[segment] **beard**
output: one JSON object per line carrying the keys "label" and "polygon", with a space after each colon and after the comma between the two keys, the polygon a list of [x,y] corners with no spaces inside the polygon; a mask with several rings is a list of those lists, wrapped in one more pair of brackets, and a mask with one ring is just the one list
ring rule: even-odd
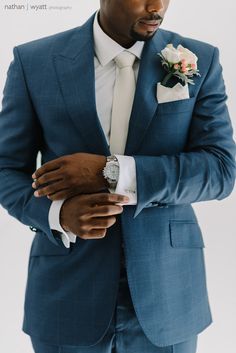
{"label": "beard", "polygon": [[130,32],[130,37],[135,41],[147,41],[149,40],[156,34],[157,30],[153,32],[147,32],[145,35],[137,32],[138,31],[135,31],[134,27],[133,27]]}
{"label": "beard", "polygon": [[164,19],[164,18],[159,15],[154,15],[154,14],[148,18],[145,19],[148,20],[155,20],[159,21],[159,26],[157,29],[157,30],[151,32],[147,31],[146,34],[142,34],[137,31],[136,32],[135,26],[136,28],[136,24],[135,24],[131,27],[130,34],[131,38],[135,41],[146,41],[151,39],[155,35],[158,30]]}

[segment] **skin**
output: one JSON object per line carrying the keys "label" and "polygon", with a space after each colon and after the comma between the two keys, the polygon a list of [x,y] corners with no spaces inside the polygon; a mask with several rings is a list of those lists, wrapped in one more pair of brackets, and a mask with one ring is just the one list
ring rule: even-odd
{"label": "skin", "polygon": [[[125,198],[121,195],[106,193],[96,193],[98,194],[78,195],[70,199],[63,203],[61,213],[62,213],[61,220],[62,227],[66,230],[70,230],[75,234],[78,232],[80,238],[85,240],[90,239],[99,239],[105,237],[107,232],[107,229],[116,223],[116,215],[123,213],[123,206],[116,204],[120,202],[124,204]],[[71,221],[69,226],[67,226],[69,219]]]}
{"label": "skin", "polygon": [[[76,154],[67,155],[46,163],[32,174],[33,181],[32,188],[37,189],[34,193],[35,197],[40,197],[47,196],[51,201],[65,199],[60,212],[60,222],[62,226],[66,231],[70,231],[77,235],[83,239],[96,239],[106,237],[107,229],[115,224],[117,215],[123,212],[123,207],[129,200],[126,196],[107,193],[108,184],[101,173],[106,163],[106,156],[83,153],[74,153]],[[170,0],[100,0],[99,23],[105,33],[118,43],[125,48],[131,47],[137,40],[142,41],[150,40],[154,36],[161,24],[169,5]]]}
{"label": "skin", "polygon": [[[151,39],[158,29],[162,22],[169,5],[170,0],[100,0],[100,12],[99,21],[102,28],[108,35],[122,46],[128,48],[134,44],[136,40],[145,41]],[[153,24],[157,24],[157,26],[153,26]]]}
{"label": "skin", "polygon": [[104,156],[84,153],[74,153],[76,154],[67,155],[46,163],[36,171],[34,176],[37,180],[31,185],[35,188],[38,188],[49,183],[51,184],[43,187],[35,192],[35,196],[41,197],[49,195],[50,200],[58,200],[67,198],[77,194],[98,192],[103,191],[108,187],[102,173],[102,169],[106,163],[106,157]]}

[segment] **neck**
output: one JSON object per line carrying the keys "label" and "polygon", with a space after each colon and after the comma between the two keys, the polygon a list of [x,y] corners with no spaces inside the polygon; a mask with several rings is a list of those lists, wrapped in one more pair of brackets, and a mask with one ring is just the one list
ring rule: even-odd
{"label": "neck", "polygon": [[105,19],[105,18],[101,12],[99,12],[98,15],[98,22],[103,31],[112,39],[118,43],[118,44],[127,49],[133,46],[134,45],[136,41],[130,38],[124,37],[112,31],[112,30],[107,23]]}

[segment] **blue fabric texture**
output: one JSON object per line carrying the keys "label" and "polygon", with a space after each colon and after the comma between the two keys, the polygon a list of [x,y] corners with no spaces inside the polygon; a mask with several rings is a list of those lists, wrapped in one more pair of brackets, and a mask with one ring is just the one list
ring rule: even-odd
{"label": "blue fabric texture", "polygon": [[115,311],[110,326],[102,340],[95,345],[88,347],[60,346],[47,344],[32,336],[31,339],[35,353],[135,353],[196,353],[198,336],[194,336],[183,342],[174,345],[163,347],[158,347],[152,344],[145,335],[137,319],[130,294],[128,285],[127,276],[125,268],[122,268],[120,275],[119,286]]}
{"label": "blue fabric texture", "polygon": [[[59,345],[92,346],[101,341],[111,323],[117,298],[120,269],[121,240],[123,239],[128,279],[132,300],[138,320],[145,334],[152,344],[161,347],[180,343],[199,333],[211,324],[212,320],[207,291],[204,258],[204,243],[201,231],[191,204],[199,201],[220,200],[228,196],[233,189],[235,178],[235,146],[232,136],[232,129],[226,104],[226,97],[218,49],[208,44],[182,37],[178,34],[160,29],[153,38],[145,44],[141,60],[134,103],[130,122],[125,154],[134,157],[136,162],[138,201],[137,205],[124,207],[124,212],[102,240],[85,241],[80,238],[67,250],[63,245],[59,236],[50,230],[47,213],[52,202],[45,197],[40,199],[33,196],[31,175],[35,169],[37,152],[41,152],[41,163],[46,162],[64,155],[80,152],[110,155],[109,149],[96,112],[94,74],[94,53],[92,28],[93,16],[83,26],[14,48],[14,59],[10,66],[4,91],[3,106],[0,115],[0,203],[14,217],[36,231],[30,254],[26,292],[23,331],[49,344]],[[189,86],[191,99],[159,104],[156,98],[156,84],[162,80],[166,74],[157,55],[168,43],[181,44],[195,53],[199,59],[198,63],[201,77],[195,77],[195,86]]]}

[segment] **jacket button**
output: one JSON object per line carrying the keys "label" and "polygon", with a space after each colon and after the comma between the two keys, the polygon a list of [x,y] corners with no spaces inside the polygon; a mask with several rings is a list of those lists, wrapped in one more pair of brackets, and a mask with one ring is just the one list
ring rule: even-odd
{"label": "jacket button", "polygon": [[156,201],[154,201],[153,203],[152,201],[152,206],[155,206],[159,208],[168,208],[168,205],[163,203],[160,203]]}
{"label": "jacket button", "polygon": [[161,203],[157,206],[160,208],[168,208],[168,205],[166,204],[161,204]]}

